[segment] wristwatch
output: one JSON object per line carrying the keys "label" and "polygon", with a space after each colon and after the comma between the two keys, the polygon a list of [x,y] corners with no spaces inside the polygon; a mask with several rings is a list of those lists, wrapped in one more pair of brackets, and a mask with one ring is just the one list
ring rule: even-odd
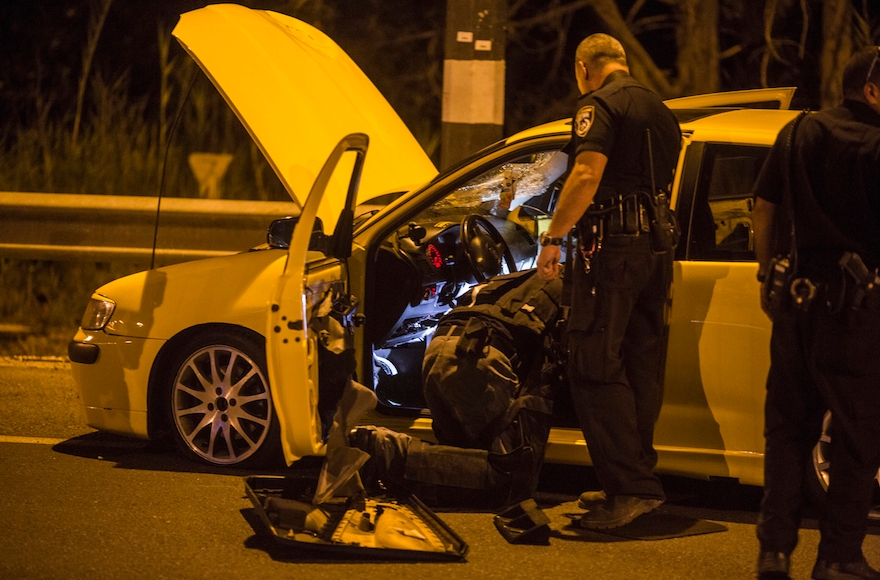
{"label": "wristwatch", "polygon": [[563,241],[563,237],[552,237],[546,232],[542,232],[539,237],[539,242],[541,246],[546,246],[550,245],[557,246],[561,245]]}

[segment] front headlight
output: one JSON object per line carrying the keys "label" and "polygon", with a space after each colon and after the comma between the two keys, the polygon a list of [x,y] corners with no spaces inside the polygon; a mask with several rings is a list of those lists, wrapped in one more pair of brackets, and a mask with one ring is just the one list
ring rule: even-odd
{"label": "front headlight", "polygon": [[85,330],[99,330],[103,329],[110,319],[116,307],[115,302],[95,293],[91,298],[80,323],[81,328]]}

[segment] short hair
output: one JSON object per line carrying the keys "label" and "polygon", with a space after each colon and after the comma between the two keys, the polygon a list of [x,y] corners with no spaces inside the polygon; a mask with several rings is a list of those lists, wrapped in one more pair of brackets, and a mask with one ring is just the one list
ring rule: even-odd
{"label": "short hair", "polygon": [[576,50],[576,60],[597,68],[600,68],[609,62],[615,62],[622,65],[627,66],[626,55],[622,44],[616,39],[606,34],[600,33],[596,33],[585,38],[578,46]]}
{"label": "short hair", "polygon": [[874,46],[866,46],[855,52],[848,62],[844,69],[842,83],[844,96],[860,98],[864,85],[870,82],[876,82],[880,87],[880,61],[874,62],[880,55],[880,47]]}

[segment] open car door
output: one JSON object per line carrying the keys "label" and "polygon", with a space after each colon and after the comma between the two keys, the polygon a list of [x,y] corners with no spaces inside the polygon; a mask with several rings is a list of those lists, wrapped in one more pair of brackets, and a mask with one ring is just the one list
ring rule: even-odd
{"label": "open car door", "polygon": [[[322,422],[318,411],[319,391],[318,360],[319,336],[315,326],[327,323],[332,312],[340,313],[352,307],[347,285],[346,261],[351,251],[353,209],[368,145],[368,137],[363,134],[351,134],[342,139],[329,156],[312,187],[292,236],[287,263],[270,297],[266,334],[267,360],[270,388],[280,426],[282,449],[288,465],[303,456],[323,454]],[[332,236],[323,236],[322,225],[334,230]],[[341,324],[335,317],[337,328]]]}

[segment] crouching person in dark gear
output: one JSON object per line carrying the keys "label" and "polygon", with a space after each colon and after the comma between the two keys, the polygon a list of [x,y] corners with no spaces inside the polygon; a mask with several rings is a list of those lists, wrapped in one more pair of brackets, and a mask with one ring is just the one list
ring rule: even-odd
{"label": "crouching person in dark gear", "polygon": [[457,306],[442,319],[426,351],[423,366],[424,393],[433,421],[434,433],[439,444],[433,444],[382,428],[362,427],[352,432],[351,443],[373,456],[361,472],[366,485],[379,480],[390,493],[412,493],[432,506],[505,506],[529,498],[535,490],[549,432],[553,400],[560,374],[556,336],[562,285],[560,280],[543,281],[531,271],[496,277],[477,289],[472,304]]}
{"label": "crouching person in dark gear", "polygon": [[762,307],[773,321],[765,409],[764,493],[757,529],[759,543],[758,578],[789,578],[790,557],[797,543],[807,477],[812,477],[811,453],[821,435],[824,415],[830,410],[832,431],[828,454],[830,479],[826,504],[819,518],[820,542],[811,578],[819,580],[854,579],[880,579],[880,573],[867,563],[862,551],[880,456],[880,277],[880,47],[868,47],[855,53],[843,71],[844,101],[840,106],[797,118],[781,131],[756,181],[753,218]]}

